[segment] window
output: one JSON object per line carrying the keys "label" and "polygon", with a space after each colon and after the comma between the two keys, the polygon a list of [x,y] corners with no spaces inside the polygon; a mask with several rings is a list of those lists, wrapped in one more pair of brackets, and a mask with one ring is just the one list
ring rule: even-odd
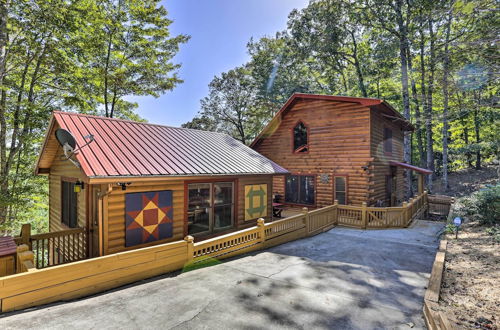
{"label": "window", "polygon": [[75,190],[75,182],[62,181],[62,188],[61,201],[62,205],[61,210],[61,222],[70,228],[77,228],[77,193],[73,190]]}
{"label": "window", "polygon": [[307,175],[288,175],[286,179],[285,192],[285,202],[294,204],[313,205],[315,204],[315,177]]}
{"label": "window", "polygon": [[346,205],[347,203],[347,190],[346,177],[341,176],[338,176],[334,177],[334,200],[338,200],[339,204]]}
{"label": "window", "polygon": [[233,182],[216,182],[214,183],[197,183],[188,185],[188,230],[189,234],[207,234],[227,229],[233,226],[234,218],[234,205]]}
{"label": "window", "polygon": [[384,128],[384,139],[383,144],[384,152],[390,154],[392,153],[392,130],[389,128]]}
{"label": "window", "polygon": [[308,151],[308,131],[306,126],[303,122],[299,121],[296,125],[293,130],[293,151],[297,153],[306,152]]}

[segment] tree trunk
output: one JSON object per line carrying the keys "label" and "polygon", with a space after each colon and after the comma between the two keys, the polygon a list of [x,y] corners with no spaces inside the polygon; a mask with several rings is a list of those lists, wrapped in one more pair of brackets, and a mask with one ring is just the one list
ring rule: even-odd
{"label": "tree trunk", "polygon": [[413,73],[412,59],[410,49],[408,49],[408,68],[410,72],[411,89],[412,93],[412,100],[413,98],[415,112],[416,134],[417,147],[419,156],[419,165],[424,168],[425,156],[423,144],[422,129],[422,121],[418,96],[415,79],[414,80]]}
{"label": "tree trunk", "polygon": [[481,158],[480,141],[481,143],[480,134],[480,123],[479,114],[480,100],[480,96],[481,95],[477,96],[477,106],[474,107],[474,124],[476,140],[476,149],[477,147],[476,156],[476,160],[475,169],[477,170],[481,169]]}
{"label": "tree trunk", "polygon": [[358,85],[363,96],[364,97],[368,97],[368,93],[367,93],[364,81],[364,77],[362,71],[361,66],[359,62],[358,57],[357,44],[355,36],[354,31],[350,31],[351,36],[353,45],[353,60],[356,71],[358,78]]}
{"label": "tree trunk", "polygon": [[[408,45],[407,27],[404,21],[402,12],[403,0],[397,0],[395,3],[396,14],[397,14],[396,18],[399,31],[400,62],[401,70],[401,80],[403,104],[403,114],[406,120],[410,121],[411,118],[410,113],[410,106],[408,82],[408,63],[407,61]],[[408,132],[404,132],[404,145],[403,149],[404,153],[404,161],[409,164],[411,164],[411,134]],[[412,188],[411,172],[407,170],[405,171],[406,195],[407,200],[413,195]]]}
{"label": "tree trunk", "polygon": [[[449,135],[448,118],[448,104],[449,100],[448,85],[448,79],[450,62],[449,53],[449,43],[450,37],[451,23],[453,18],[452,13],[452,8],[450,7],[446,30],[446,35],[444,49],[443,72],[443,126],[442,139],[443,149],[442,158],[443,174],[442,178],[443,188],[445,192],[449,189],[448,178],[448,139]],[[451,7],[453,4],[451,2]]]}
{"label": "tree trunk", "polygon": [[[426,128],[427,168],[433,172],[435,168],[434,163],[433,138],[432,126],[433,108],[433,90],[434,84],[435,62],[435,38],[433,28],[433,23],[432,18],[429,17],[428,21],[429,27],[430,46],[429,65],[429,74],[427,96],[426,119]],[[428,176],[428,188],[429,192],[432,192],[432,185],[434,177],[433,173]]]}
{"label": "tree trunk", "polygon": [[7,214],[7,205],[4,200],[8,191],[8,173],[4,173],[4,169],[7,157],[7,131],[6,108],[6,102],[7,94],[4,84],[6,72],[6,52],[8,41],[8,35],[7,26],[8,18],[9,0],[0,0],[0,92],[0,169],[0,174],[1,178],[0,183],[0,227],[5,223]]}

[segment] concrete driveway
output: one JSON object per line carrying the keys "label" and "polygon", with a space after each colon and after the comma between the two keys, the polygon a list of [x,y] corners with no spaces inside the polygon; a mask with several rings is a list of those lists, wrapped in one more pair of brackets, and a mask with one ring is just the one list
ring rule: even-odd
{"label": "concrete driveway", "polygon": [[438,243],[436,234],[444,225],[434,222],[418,221],[409,229],[363,231],[354,229],[334,228],[328,232],[227,261],[215,266],[153,279],[84,299],[3,315],[0,319],[0,329],[38,328],[43,329],[116,329],[260,329],[264,328],[317,329],[365,329],[424,328],[424,323],[421,314],[424,294]]}

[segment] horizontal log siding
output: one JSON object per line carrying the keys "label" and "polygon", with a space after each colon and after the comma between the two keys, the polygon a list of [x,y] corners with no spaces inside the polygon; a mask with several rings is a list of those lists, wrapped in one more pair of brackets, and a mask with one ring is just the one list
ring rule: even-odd
{"label": "horizontal log siding", "polygon": [[[333,175],[348,176],[348,204],[360,204],[368,198],[368,173],[363,170],[361,166],[367,166],[371,160],[369,139],[370,135],[370,114],[368,108],[350,103],[319,100],[300,100],[285,113],[280,124],[272,134],[255,147],[256,150],[287,169],[292,173],[301,174],[316,174],[316,207],[321,207],[333,204]],[[292,129],[300,119],[309,127],[309,152],[300,154],[292,153]],[[283,177],[275,177],[274,182],[274,192],[284,195],[284,188]],[[319,176],[324,173],[329,174],[329,183],[322,183]]]}
{"label": "horizontal log siding", "polygon": [[[368,205],[374,204],[378,200],[389,202],[386,198],[386,175],[390,175],[390,168],[389,161],[394,161],[403,162],[403,132],[400,125],[396,120],[394,122],[377,111],[371,109],[371,152],[374,159],[372,163],[370,187],[371,191]],[[403,201],[404,196],[405,186],[403,175],[404,170],[398,167],[396,174],[396,197],[399,203]],[[384,132],[385,127],[392,129],[392,155],[385,154],[383,146]]]}
{"label": "horizontal log siding", "polygon": [[[114,253],[137,248],[142,246],[125,248],[125,194],[135,192],[144,192],[166,190],[173,190],[173,221],[174,221],[172,238],[152,243],[150,245],[165,243],[183,239],[185,235],[186,208],[184,195],[185,191],[185,184],[195,181],[198,182],[213,182],[214,177],[193,177],[192,180],[161,181],[155,182],[133,183],[123,192],[119,186],[113,187],[112,191],[107,197],[107,225],[105,220],[105,224],[107,231],[104,236],[107,241],[107,247],[105,243],[105,254]],[[244,189],[245,184],[268,184],[268,210],[266,220],[270,219],[272,204],[272,176],[266,175],[260,175],[258,176],[245,176],[237,177],[233,176],[223,177],[217,177],[217,181],[226,181],[231,182],[236,180],[235,192],[238,199],[235,204],[236,210],[235,228],[244,228],[256,225],[256,219],[251,221],[244,222],[244,204],[245,202]]]}
{"label": "horizontal log siding", "polygon": [[[49,180],[49,228],[50,232],[69,229],[61,221],[61,181],[63,177],[83,180],[84,176],[80,169],[75,166],[74,164],[67,160],[60,160],[63,155],[62,149],[60,147],[54,159],[50,169]],[[78,207],[78,227],[86,227],[86,191],[84,188],[78,195],[77,205]]]}

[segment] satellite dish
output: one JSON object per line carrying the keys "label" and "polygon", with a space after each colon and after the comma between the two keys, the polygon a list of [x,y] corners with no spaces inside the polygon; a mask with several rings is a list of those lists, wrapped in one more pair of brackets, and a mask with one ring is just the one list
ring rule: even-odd
{"label": "satellite dish", "polygon": [[76,145],[76,141],[72,134],[68,131],[64,129],[61,128],[56,130],[55,134],[56,138],[63,149],[64,154],[67,160],[70,160],[75,166],[80,167],[80,164],[76,161],[70,158],[75,154]]}

